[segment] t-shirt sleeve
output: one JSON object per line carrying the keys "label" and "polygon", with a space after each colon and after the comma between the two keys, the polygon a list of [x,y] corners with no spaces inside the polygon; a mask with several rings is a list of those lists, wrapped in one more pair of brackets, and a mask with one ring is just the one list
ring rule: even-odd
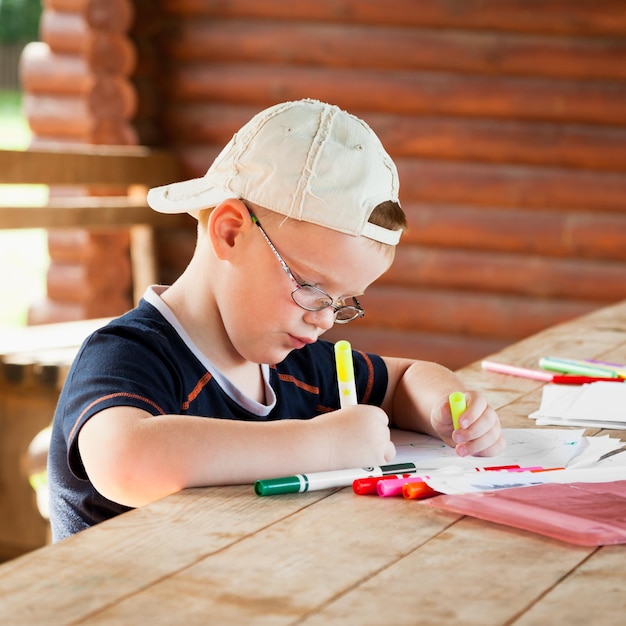
{"label": "t-shirt sleeve", "polygon": [[79,457],[76,443],[78,433],[87,420],[104,409],[116,406],[127,406],[139,408],[153,415],[179,412],[182,384],[176,368],[172,362],[173,357],[166,341],[159,333],[151,329],[138,329],[112,326],[101,329],[88,338],[81,348],[69,372],[57,406],[57,416],[62,419],[64,436],[68,446],[68,461],[73,472],[80,477],[85,474]]}

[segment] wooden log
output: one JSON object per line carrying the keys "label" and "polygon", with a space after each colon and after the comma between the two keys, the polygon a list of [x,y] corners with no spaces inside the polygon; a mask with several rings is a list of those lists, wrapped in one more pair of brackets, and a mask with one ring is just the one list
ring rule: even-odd
{"label": "wooden log", "polygon": [[340,68],[335,69],[308,67],[266,66],[262,73],[255,64],[214,65],[173,67],[169,84],[172,101],[189,102],[215,101],[224,103],[235,102],[263,107],[279,101],[312,97],[337,104],[350,111],[360,109],[366,102],[370,110],[406,115],[444,115],[477,117],[512,118],[523,120],[611,124],[626,124],[626,84],[617,82],[560,80],[542,78],[478,76],[428,72],[362,71]]}
{"label": "wooden log", "polygon": [[491,32],[454,31],[438,29],[403,28],[368,25],[314,23],[310,22],[224,19],[212,18],[191,21],[175,31],[175,35],[164,40],[167,56],[178,63],[247,63],[309,65],[332,68],[345,67],[353,69],[407,71],[422,70],[575,78],[598,78],[626,79],[626,40],[603,38],[557,38],[553,36],[509,34],[496,36]]}
{"label": "wooden log", "polygon": [[310,21],[320,21],[419,26],[540,33],[604,35],[626,35],[626,19],[622,0],[607,0],[591,3],[586,0],[544,0],[540,1],[518,0],[464,0],[462,7],[446,0],[421,0],[417,8],[413,0],[389,0],[383,3],[378,0],[319,0],[313,3],[308,0],[292,0],[286,4],[283,0],[258,0],[254,3],[247,0],[163,0],[160,4],[165,14],[173,16],[239,18],[245,17]]}
{"label": "wooden log", "polygon": [[360,325],[369,327],[480,336],[504,339],[510,342],[537,332],[542,329],[589,312],[608,303],[603,301],[539,298],[514,295],[486,293],[456,290],[417,289],[373,284],[360,300],[366,313],[364,318],[358,321]]}
{"label": "wooden log", "polygon": [[84,98],[72,96],[40,96],[26,95],[24,99],[24,111],[27,117],[30,128],[33,133],[47,137],[51,142],[69,140],[78,144],[98,144],[123,146],[136,144],[137,134],[128,121],[121,118],[110,118],[94,116],[88,103]]}
{"label": "wooden log", "polygon": [[23,110],[32,133],[37,137],[42,136],[62,140],[68,140],[78,143],[88,143],[88,139],[91,135],[95,122],[87,108],[85,101],[79,97],[73,96],[39,96],[35,97],[27,94],[23,97]]}
{"label": "wooden log", "polygon": [[43,0],[44,9],[79,14],[83,17],[90,28],[120,32],[127,32],[132,24],[134,14],[132,0]]}
{"label": "wooden log", "polygon": [[411,156],[422,158],[477,161],[518,164],[558,166],[609,171],[626,171],[626,129],[618,126],[570,124],[496,119],[488,120],[482,119],[423,116],[397,116],[357,111],[374,129],[389,152],[395,157]]}
{"label": "wooden log", "polygon": [[98,262],[102,262],[107,253],[116,255],[128,253],[130,245],[130,236],[127,229],[113,229],[98,231],[94,231],[86,229],[73,229],[55,230],[48,235],[48,249],[51,260],[61,263],[80,263],[89,264],[94,263],[94,258]]}
{"label": "wooden log", "polygon": [[546,168],[454,162],[441,162],[412,159],[396,159],[401,182],[401,198],[413,201],[444,203],[466,203],[480,206],[525,208],[532,209],[556,209],[623,212],[626,193],[626,175],[619,173],[599,172],[560,168]]}
{"label": "wooden log", "polygon": [[[130,83],[120,75],[94,72],[84,57],[75,54],[53,53],[45,43],[35,42],[26,47],[21,58],[20,72],[23,89],[31,95],[39,94],[51,96],[56,95],[78,95],[87,99],[91,108],[102,117],[108,116],[129,119],[136,109],[135,95]],[[104,96],[109,98],[102,102],[98,100]]]}
{"label": "wooden log", "polygon": [[526,254],[522,255],[478,250],[470,251],[451,248],[431,248],[400,245],[394,263],[389,271],[378,280],[377,284],[401,286],[405,288],[427,288],[521,295],[543,298],[559,298],[611,303],[617,300],[626,298],[626,263],[573,259],[560,259]]}
{"label": "wooden log", "polygon": [[54,54],[72,54],[82,58],[91,71],[96,72],[115,73],[124,76],[131,76],[136,65],[136,55],[135,48],[127,37],[119,32],[90,28],[83,15],[51,10],[45,10],[42,15],[40,23],[40,37]]}
{"label": "wooden log", "polygon": [[[572,167],[610,171],[626,171],[626,128],[611,126],[532,122],[497,119],[493,120],[426,116],[402,116],[357,110],[352,112],[365,120],[378,135],[389,153],[394,157],[410,157]],[[255,107],[214,103],[174,103],[166,108],[164,120],[170,134],[176,137],[178,143],[189,144],[199,143],[225,145],[234,133],[258,111]]]}
{"label": "wooden log", "polygon": [[185,269],[192,257],[195,248],[197,223],[192,217],[187,223],[176,228],[160,228],[155,230],[155,250],[159,272],[159,280],[164,284],[170,284],[176,280]]}
{"label": "wooden log", "polygon": [[454,334],[434,333],[365,327],[358,322],[345,326],[331,328],[323,337],[333,342],[342,339],[349,340],[355,349],[380,355],[427,360],[437,362],[454,370],[494,353],[508,345],[507,340]]}
{"label": "wooden log", "polygon": [[48,92],[66,94],[79,94],[88,91],[94,79],[86,64],[84,59],[77,55],[59,54],[53,53],[48,45],[42,42],[32,42],[24,48],[20,60],[20,80],[24,91],[27,95],[33,89],[42,92]]}
{"label": "wooden log", "polygon": [[76,264],[60,263],[51,263],[46,278],[47,295],[51,300],[72,303],[89,303],[104,298],[128,297],[132,287],[132,282],[130,268],[130,260],[128,256],[107,254],[103,257],[98,265],[81,263]]}
{"label": "wooden log", "polygon": [[548,210],[541,211],[489,208],[428,203],[410,202],[403,205],[409,221],[409,231],[403,235],[402,245],[415,244],[425,246],[533,254],[556,257],[572,257],[613,261],[626,261],[626,213],[575,212]]}

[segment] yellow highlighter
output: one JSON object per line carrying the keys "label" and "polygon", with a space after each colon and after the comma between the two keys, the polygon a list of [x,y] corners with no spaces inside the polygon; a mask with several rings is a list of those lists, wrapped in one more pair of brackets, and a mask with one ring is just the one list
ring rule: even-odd
{"label": "yellow highlighter", "polygon": [[358,404],[354,374],[354,367],[351,344],[345,340],[340,340],[335,343],[334,347],[340,400],[340,404],[341,408]]}
{"label": "yellow highlighter", "polygon": [[452,418],[454,430],[458,430],[459,426],[458,420],[461,415],[466,409],[466,403],[465,394],[462,392],[454,392],[449,395],[449,402]]}

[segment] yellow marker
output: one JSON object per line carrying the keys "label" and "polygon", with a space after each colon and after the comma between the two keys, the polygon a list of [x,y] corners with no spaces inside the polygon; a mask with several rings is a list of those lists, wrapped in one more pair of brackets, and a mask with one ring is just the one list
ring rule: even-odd
{"label": "yellow marker", "polygon": [[466,409],[466,401],[465,396],[463,392],[454,392],[449,395],[449,403],[452,416],[454,430],[458,430],[459,426],[458,420],[460,416]]}
{"label": "yellow marker", "polygon": [[355,383],[351,344],[345,340],[339,340],[334,346],[338,383],[341,408],[358,404]]}

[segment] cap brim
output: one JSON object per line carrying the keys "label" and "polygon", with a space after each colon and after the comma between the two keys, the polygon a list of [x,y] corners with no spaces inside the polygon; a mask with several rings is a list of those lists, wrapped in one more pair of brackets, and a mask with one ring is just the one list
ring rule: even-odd
{"label": "cap brim", "polygon": [[152,188],[148,191],[147,202],[150,207],[158,212],[172,214],[188,212],[195,216],[199,210],[212,207],[229,198],[235,197],[231,191],[213,187],[208,189],[206,178],[197,178]]}

